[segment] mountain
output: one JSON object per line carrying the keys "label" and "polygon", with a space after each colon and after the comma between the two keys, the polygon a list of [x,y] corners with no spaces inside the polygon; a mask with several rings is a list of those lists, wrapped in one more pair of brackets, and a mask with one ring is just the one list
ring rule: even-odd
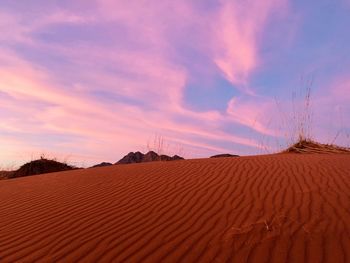
{"label": "mountain", "polygon": [[172,156],[162,155],[158,155],[156,152],[152,151],[147,152],[149,153],[144,154],[138,151],[136,152],[131,152],[129,153],[116,163],[117,164],[121,164],[140,163],[158,161],[168,161],[179,160],[183,160],[184,158],[177,155]]}

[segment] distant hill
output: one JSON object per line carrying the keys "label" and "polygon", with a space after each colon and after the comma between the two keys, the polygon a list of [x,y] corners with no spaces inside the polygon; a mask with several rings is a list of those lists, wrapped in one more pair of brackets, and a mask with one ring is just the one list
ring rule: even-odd
{"label": "distant hill", "polygon": [[102,163],[95,165],[89,168],[103,167],[110,166],[114,164],[107,162],[102,162]]}
{"label": "distant hill", "polygon": [[14,178],[40,174],[56,172],[65,171],[76,169],[75,167],[67,165],[67,164],[59,162],[55,160],[51,160],[43,158],[36,160],[27,163],[23,165],[17,170],[10,174],[9,174],[8,178]]}
{"label": "distant hill", "polygon": [[225,154],[220,154],[212,156],[209,158],[216,158],[231,157],[239,157],[239,155]]}
{"label": "distant hill", "polygon": [[129,153],[116,163],[117,164],[121,164],[140,163],[146,162],[161,161],[166,161],[183,160],[184,158],[177,155],[172,156],[162,155],[158,155],[156,152],[152,151],[147,152],[149,153],[144,154],[138,151],[136,152],[131,152]]}

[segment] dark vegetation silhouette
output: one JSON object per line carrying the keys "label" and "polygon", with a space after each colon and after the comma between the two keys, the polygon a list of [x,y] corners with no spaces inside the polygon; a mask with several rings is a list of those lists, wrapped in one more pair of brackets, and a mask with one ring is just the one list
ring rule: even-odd
{"label": "dark vegetation silhouette", "polygon": [[15,178],[42,174],[56,172],[67,171],[71,170],[76,169],[78,169],[65,163],[58,162],[57,160],[51,159],[47,159],[43,157],[41,157],[41,158],[37,160],[31,161],[23,165],[17,170],[13,172],[8,175],[8,178]]}

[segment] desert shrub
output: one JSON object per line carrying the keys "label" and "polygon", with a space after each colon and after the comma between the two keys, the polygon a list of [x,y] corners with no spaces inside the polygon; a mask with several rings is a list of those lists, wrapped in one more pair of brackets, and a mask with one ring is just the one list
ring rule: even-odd
{"label": "desert shrub", "polygon": [[43,157],[41,157],[41,158],[37,160],[31,161],[23,165],[10,176],[10,178],[14,178],[26,176],[42,174],[47,173],[57,172],[71,170],[75,169],[74,167],[69,165],[65,163],[58,162],[57,160],[53,159],[47,159]]}

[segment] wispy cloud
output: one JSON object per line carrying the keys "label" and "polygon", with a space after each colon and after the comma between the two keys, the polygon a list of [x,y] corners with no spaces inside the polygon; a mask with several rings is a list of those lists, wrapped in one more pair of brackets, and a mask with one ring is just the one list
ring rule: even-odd
{"label": "wispy cloud", "polygon": [[217,65],[221,70],[227,79],[235,85],[242,88],[245,92],[252,92],[254,91],[247,89],[249,78],[259,62],[259,39],[264,29],[266,22],[276,16],[273,12],[279,9],[284,9],[286,5],[286,1],[267,0],[269,1],[227,1],[223,2],[218,15],[218,22],[215,27],[215,39],[217,42],[214,60]]}

